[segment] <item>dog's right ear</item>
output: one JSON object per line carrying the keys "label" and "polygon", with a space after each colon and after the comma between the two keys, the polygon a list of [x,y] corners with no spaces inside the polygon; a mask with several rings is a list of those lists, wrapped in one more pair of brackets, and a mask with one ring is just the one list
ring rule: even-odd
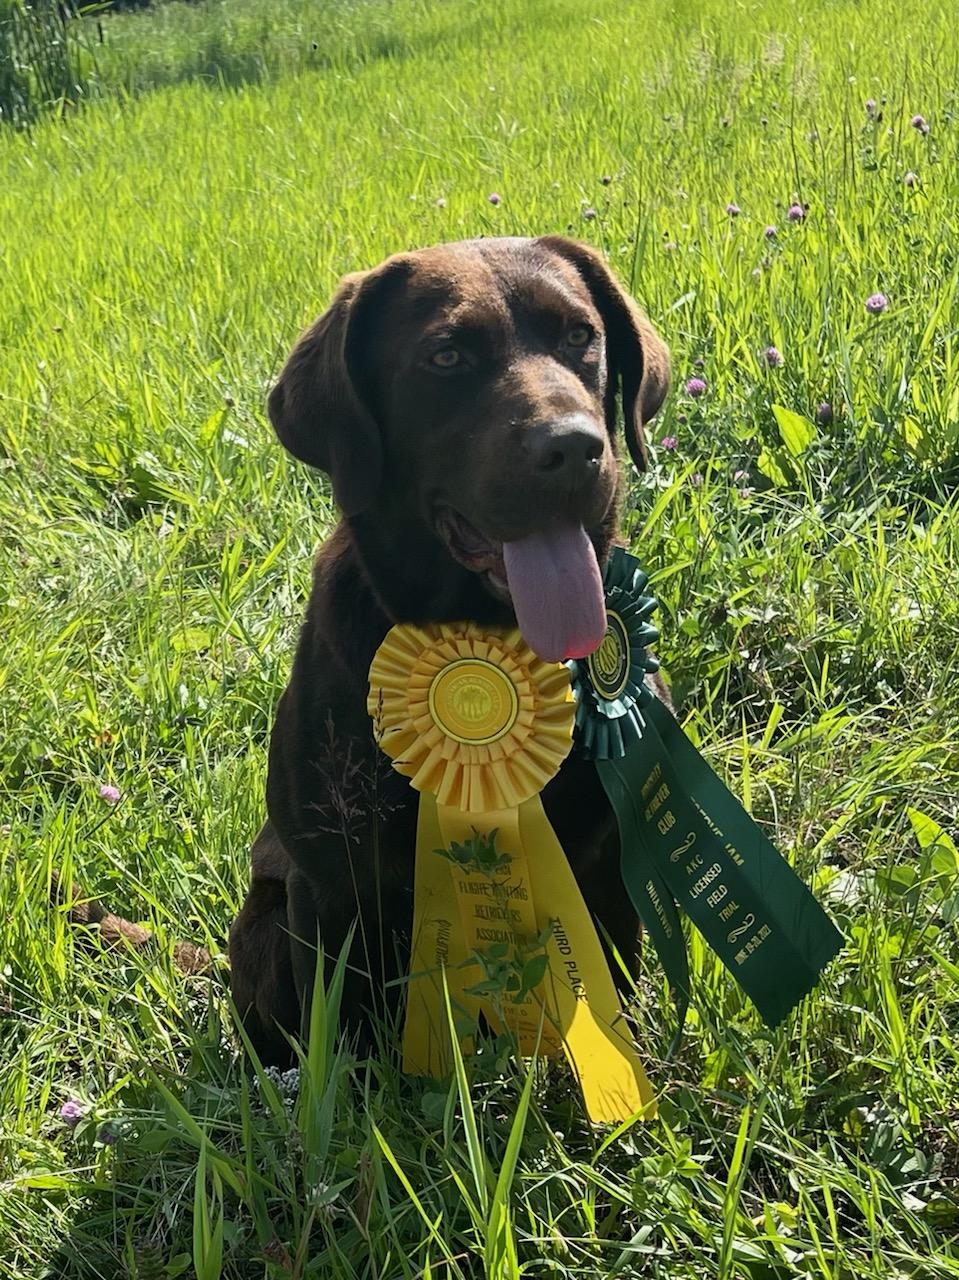
{"label": "dog's right ear", "polygon": [[335,500],[345,516],[354,516],[373,504],[382,481],[383,453],[380,434],[371,403],[371,390],[364,360],[364,315],[377,282],[386,274],[381,270],[344,277],[328,309],[299,339],[268,399],[268,414],[280,441],[293,456],[329,474]]}

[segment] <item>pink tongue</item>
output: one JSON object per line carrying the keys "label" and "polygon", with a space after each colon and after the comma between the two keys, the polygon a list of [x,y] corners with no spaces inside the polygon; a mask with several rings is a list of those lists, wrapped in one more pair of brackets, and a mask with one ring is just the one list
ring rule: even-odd
{"label": "pink tongue", "polygon": [[598,648],[607,629],[602,578],[593,547],[582,526],[565,526],[503,544],[503,552],[508,584],[520,630],[529,646],[543,661],[559,661],[587,656]]}

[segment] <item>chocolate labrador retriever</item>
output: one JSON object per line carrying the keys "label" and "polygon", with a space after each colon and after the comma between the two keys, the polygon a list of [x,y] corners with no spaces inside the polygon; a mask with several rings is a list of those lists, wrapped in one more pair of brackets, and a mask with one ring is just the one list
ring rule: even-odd
{"label": "chocolate labrador retriever", "polygon": [[[269,414],[280,440],[295,457],[329,474],[342,519],[314,562],[312,590],[290,681],[280,701],[269,754],[268,819],[253,847],[251,888],[229,937],[233,995],[252,1043],[265,1062],[286,1062],[313,987],[318,944],[331,965],[355,925],[343,996],[343,1019],[368,1042],[374,1017],[394,1010],[409,957],[417,796],[376,749],[367,703],[369,665],[392,624],[470,621],[497,627],[519,626],[532,649],[548,662],[584,655],[597,647],[606,629],[600,570],[617,532],[620,481],[617,454],[619,401],[628,451],[638,468],[644,466],[644,425],[656,414],[668,387],[667,349],[594,250],[564,238],[469,240],[394,256],[373,271],[346,277],[326,312],[301,336],[269,398]],[[638,921],[621,883],[613,820],[594,769],[573,754],[543,792],[544,805],[595,917],[625,960],[635,959]]]}

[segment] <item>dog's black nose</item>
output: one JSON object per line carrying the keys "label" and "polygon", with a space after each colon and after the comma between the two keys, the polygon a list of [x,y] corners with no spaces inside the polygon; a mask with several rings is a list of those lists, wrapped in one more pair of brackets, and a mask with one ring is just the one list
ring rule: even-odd
{"label": "dog's black nose", "polygon": [[532,462],[537,473],[548,473],[563,481],[584,482],[598,474],[605,447],[605,432],[586,415],[575,414],[531,427],[530,449]]}

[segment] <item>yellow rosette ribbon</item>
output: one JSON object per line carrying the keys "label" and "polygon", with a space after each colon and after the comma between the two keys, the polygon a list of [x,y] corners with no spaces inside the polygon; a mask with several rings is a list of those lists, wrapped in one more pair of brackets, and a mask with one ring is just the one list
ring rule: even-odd
{"label": "yellow rosette ribbon", "polygon": [[595,1123],[655,1115],[655,1100],[630,1035],[601,944],[568,861],[547,818],[539,794],[571,750],[575,708],[566,665],[539,661],[517,630],[503,633],[466,625],[394,626],[375,655],[370,671],[369,708],[379,746],[420,794],[417,829],[411,970],[403,1043],[404,1071],[442,1079],[453,1067],[443,989],[444,974],[454,1013],[474,1029],[481,1015],[496,1030],[510,1029],[523,1053],[566,1054],[580,1082],[589,1116]]}

